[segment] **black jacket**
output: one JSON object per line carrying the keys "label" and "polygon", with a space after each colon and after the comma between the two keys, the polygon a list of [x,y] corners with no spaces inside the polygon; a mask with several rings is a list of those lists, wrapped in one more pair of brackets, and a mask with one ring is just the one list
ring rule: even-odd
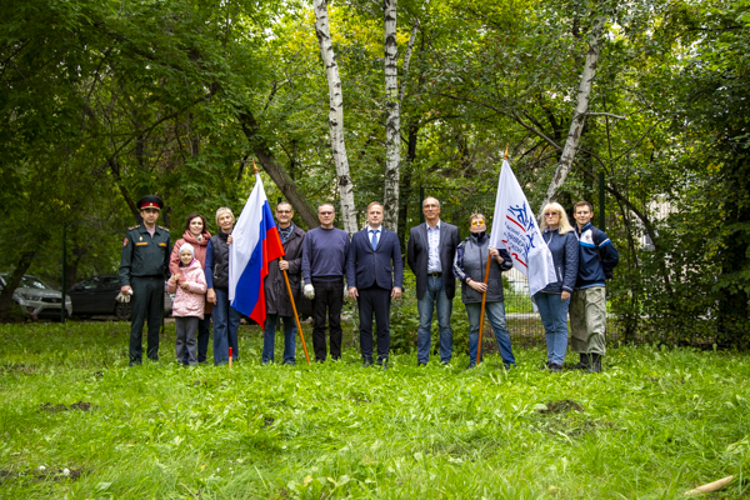
{"label": "black jacket", "polygon": [[[409,266],[416,278],[417,299],[420,300],[424,298],[426,291],[429,254],[429,246],[427,234],[427,222],[411,228],[407,249],[407,261]],[[439,251],[444,289],[448,299],[454,299],[456,286],[452,268],[457,246],[460,242],[459,232],[457,227],[440,220],[440,238]]]}

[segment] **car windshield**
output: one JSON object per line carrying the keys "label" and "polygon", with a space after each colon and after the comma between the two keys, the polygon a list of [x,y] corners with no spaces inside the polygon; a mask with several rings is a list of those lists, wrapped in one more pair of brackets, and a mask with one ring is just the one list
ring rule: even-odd
{"label": "car windshield", "polygon": [[20,287],[41,289],[44,290],[48,290],[53,289],[47,285],[43,282],[36,278],[31,276],[24,275],[21,280]]}

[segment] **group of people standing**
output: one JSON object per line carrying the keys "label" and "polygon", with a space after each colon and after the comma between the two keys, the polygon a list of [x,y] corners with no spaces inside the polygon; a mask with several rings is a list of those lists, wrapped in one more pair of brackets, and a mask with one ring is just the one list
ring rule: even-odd
{"label": "group of people standing", "polygon": [[[318,207],[319,226],[306,233],[292,222],[294,214],[291,204],[282,201],[276,208],[277,225],[286,257],[271,262],[265,282],[266,316],[261,363],[273,363],[276,330],[283,321],[284,343],[283,364],[295,364],[297,329],[288,289],[298,304],[303,296],[312,302],[314,356],[317,362],[340,359],[342,344],[341,314],[345,298],[357,301],[359,313],[359,342],[363,366],[388,367],[390,344],[390,304],[403,294],[403,263],[397,234],[383,227],[383,205],[375,201],[367,207],[367,226],[352,236],[334,227],[335,207],[327,202]],[[137,203],[144,223],[129,229],[122,248],[120,300],[131,300],[133,312],[130,343],[130,364],[141,364],[143,324],[148,317],[148,358],[158,360],[158,338],[164,277],[169,273],[168,290],[176,294],[173,306],[177,333],[176,352],[177,361],[191,366],[206,361],[212,315],[214,326],[214,364],[228,363],[229,347],[235,360],[238,356],[237,329],[242,316],[228,303],[229,249],[235,217],[226,206],[216,210],[217,235],[210,235],[204,216],[194,213],[187,217],[184,234],[169,253],[169,231],[155,224],[163,204],[157,196],[146,196]],[[410,229],[406,261],[415,275],[419,317],[417,340],[417,364],[426,366],[430,359],[432,317],[437,312],[440,362],[450,363],[453,352],[452,306],[458,278],[469,322],[469,368],[476,366],[482,301],[506,368],[515,365],[505,314],[502,274],[514,265],[507,250],[490,247],[486,218],[477,212],[469,218],[469,236],[461,242],[458,227],[440,220],[440,201],[428,196],[421,207],[426,221]],[[593,207],[583,200],[574,206],[575,228],[570,223],[563,207],[554,202],[544,207],[541,231],[553,257],[557,280],[533,296],[545,329],[548,353],[546,366],[553,372],[561,371],[568,344],[567,318],[570,313],[571,348],[581,356],[575,368],[598,372],[605,352],[605,281],[618,261],[618,253],[606,235],[592,225]]]}
{"label": "group of people standing", "polygon": [[232,242],[231,232],[235,221],[232,211],[224,206],[216,211],[216,222],[219,228],[218,234],[212,236],[208,230],[205,217],[197,212],[187,217],[184,233],[172,248],[169,230],[156,224],[164,203],[157,196],[149,195],[140,199],[137,204],[143,223],[129,228],[124,239],[119,273],[121,288],[118,300],[130,303],[132,313],[129,354],[130,366],[142,363],[142,332],[144,324],[148,322],[147,355],[150,360],[158,361],[159,333],[163,311],[164,279],[168,276],[167,286],[169,293],[175,293],[172,310],[176,326],[176,359],[187,365],[195,365],[206,361],[210,334],[211,316],[214,324],[214,364],[228,363],[228,347],[234,347],[233,358],[237,357],[237,330],[242,316],[230,306],[228,296],[228,247]]}

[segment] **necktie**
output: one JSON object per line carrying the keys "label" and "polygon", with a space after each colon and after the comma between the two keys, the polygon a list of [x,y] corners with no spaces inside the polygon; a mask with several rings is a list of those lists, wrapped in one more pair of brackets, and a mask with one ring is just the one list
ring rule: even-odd
{"label": "necktie", "polygon": [[375,250],[377,246],[378,240],[378,234],[379,230],[374,230],[370,232],[372,233],[371,242],[372,249]]}

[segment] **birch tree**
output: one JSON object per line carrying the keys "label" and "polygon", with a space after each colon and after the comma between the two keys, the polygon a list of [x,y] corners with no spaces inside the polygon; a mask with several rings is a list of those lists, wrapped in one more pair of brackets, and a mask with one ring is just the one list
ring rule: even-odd
{"label": "birch tree", "polygon": [[397,232],[398,226],[399,203],[400,161],[400,105],[398,85],[398,74],[397,17],[397,0],[384,0],[384,49],[385,90],[386,124],[386,155],[384,197],[385,212],[384,217],[384,225]]}
{"label": "birch tree", "polygon": [[590,34],[589,47],[586,55],[584,67],[578,90],[577,103],[564,148],[553,177],[548,188],[538,216],[541,217],[541,212],[546,204],[555,199],[557,191],[564,183],[571,169],[585,123],[585,118],[588,111],[593,82],[596,75],[596,68],[601,48],[601,39],[605,21],[605,16],[598,16],[595,20]]}
{"label": "birch tree", "polygon": [[358,230],[355,210],[352,179],[350,173],[344,135],[343,98],[341,81],[331,41],[327,4],[327,0],[314,0],[314,8],[316,19],[315,27],[320,48],[321,56],[325,66],[329,90],[329,125],[332,153],[337,173],[341,207],[341,214],[344,228],[351,236]]}

